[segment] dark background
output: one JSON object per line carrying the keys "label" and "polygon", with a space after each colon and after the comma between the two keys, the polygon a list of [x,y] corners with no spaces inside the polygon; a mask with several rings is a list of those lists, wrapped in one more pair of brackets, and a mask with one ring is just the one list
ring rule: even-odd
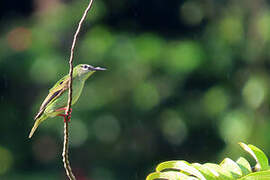
{"label": "dark background", "polygon": [[[269,95],[269,70],[270,14],[268,1],[260,0],[241,0],[237,1],[207,0],[196,1],[128,0],[119,1],[103,0],[96,0],[83,26],[76,46],[74,64],[84,63],[108,68],[107,72],[98,72],[89,79],[78,102],[73,108],[71,127],[70,161],[78,180],[89,180],[144,179],[161,161],[183,159],[192,162],[219,162],[226,157],[236,158],[243,154],[237,144],[239,142],[251,143],[261,148],[268,154],[270,150]],[[43,100],[54,83],[68,72],[68,63],[72,39],[78,22],[89,1],[34,0],[32,1],[1,1],[0,8],[0,173],[1,179],[66,179],[61,159],[63,135],[63,120],[58,117],[43,122],[31,140],[26,138],[33,124],[33,118]]]}

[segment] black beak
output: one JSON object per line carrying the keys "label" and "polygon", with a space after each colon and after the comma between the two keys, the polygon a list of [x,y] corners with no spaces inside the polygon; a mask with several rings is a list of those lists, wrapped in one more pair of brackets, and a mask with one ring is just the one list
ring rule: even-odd
{"label": "black beak", "polygon": [[103,71],[108,70],[106,68],[96,67],[89,67],[90,70],[95,71]]}

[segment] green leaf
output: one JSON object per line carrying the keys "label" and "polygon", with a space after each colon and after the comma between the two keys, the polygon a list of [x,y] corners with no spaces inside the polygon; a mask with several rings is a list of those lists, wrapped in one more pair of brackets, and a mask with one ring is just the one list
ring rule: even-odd
{"label": "green leaf", "polygon": [[256,147],[252,145],[247,145],[243,143],[239,143],[242,148],[250,154],[257,162],[256,166],[259,172],[253,172],[249,162],[243,157],[238,158],[236,162],[229,158],[225,158],[220,164],[220,165],[212,163],[198,164],[200,163],[193,163],[191,164],[185,161],[181,160],[177,160],[164,162],[159,164],[156,168],[156,172],[151,174],[147,178],[147,180],[192,180],[196,179],[197,180],[237,180],[235,179],[242,180],[270,180],[270,169],[268,165],[268,159],[265,154],[261,150]]}
{"label": "green leaf", "polygon": [[236,161],[236,162],[241,169],[243,175],[246,175],[252,172],[252,171],[251,167],[249,163],[245,158],[241,157]]}
{"label": "green leaf", "polygon": [[238,180],[269,180],[270,178],[270,172],[268,169],[267,171],[263,171],[257,172],[252,173],[241,178]]}
{"label": "green leaf", "polygon": [[216,171],[219,175],[217,179],[224,180],[230,180],[234,179],[234,178],[230,172],[225,170],[220,166],[216,164],[212,163],[207,163],[203,165],[207,167],[208,167],[208,168],[213,170]]}
{"label": "green leaf", "polygon": [[201,165],[206,169],[207,169],[216,177],[220,177],[220,175],[215,169],[210,167],[209,165],[210,163],[206,164]]}
{"label": "green leaf", "polygon": [[255,159],[257,164],[256,165],[256,169],[257,167],[259,171],[261,171],[269,169],[268,160],[267,156],[265,155],[263,151],[262,151],[258,148],[250,144],[248,145],[244,144],[246,143],[241,143],[241,142],[239,143],[242,148],[246,151]]}
{"label": "green leaf", "polygon": [[182,171],[192,175],[196,177],[197,177],[202,180],[206,180],[202,173],[192,166],[192,165],[185,161],[169,161],[161,163],[157,166],[156,171],[159,172],[166,170],[171,170],[173,169]]}
{"label": "green leaf", "polygon": [[202,173],[204,177],[208,180],[216,180],[219,175],[216,171],[213,172],[212,170],[207,167],[204,166],[198,163],[193,163],[192,166],[194,167]]}
{"label": "green leaf", "polygon": [[225,171],[229,171],[232,175],[234,178],[238,178],[242,176],[242,172],[241,169],[236,162],[235,162],[229,158],[225,158],[220,164],[220,165]]}
{"label": "green leaf", "polygon": [[195,180],[198,178],[194,178],[192,179],[187,175],[183,173],[179,172],[170,171],[168,172],[156,172],[152,173],[147,176],[146,180],[156,180],[160,179],[165,180]]}

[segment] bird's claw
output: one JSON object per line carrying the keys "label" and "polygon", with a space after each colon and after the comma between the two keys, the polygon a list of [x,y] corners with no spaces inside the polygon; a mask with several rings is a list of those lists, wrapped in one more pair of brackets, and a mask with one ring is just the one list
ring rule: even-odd
{"label": "bird's claw", "polygon": [[70,114],[60,114],[56,116],[62,116],[64,119],[65,124],[66,122],[70,122],[71,116]]}
{"label": "bird's claw", "polygon": [[[70,122],[72,109],[71,107],[70,110],[68,114],[59,114],[56,116],[60,116],[64,117],[64,122],[67,123],[65,122]],[[61,108],[60,108],[55,111],[62,111],[68,109],[65,107]]]}
{"label": "bird's claw", "polygon": [[65,114],[64,119],[64,123],[68,122],[69,124],[71,117],[71,116],[67,114]]}

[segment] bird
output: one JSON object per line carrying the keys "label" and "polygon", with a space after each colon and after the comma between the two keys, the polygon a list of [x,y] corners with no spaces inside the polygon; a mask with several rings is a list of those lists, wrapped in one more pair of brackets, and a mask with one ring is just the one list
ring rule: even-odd
{"label": "bird", "polygon": [[[70,77],[69,74],[62,78],[58,81],[56,83],[49,91],[49,93],[41,105],[39,110],[34,119],[36,121],[35,122],[32,128],[28,137],[31,138],[39,125],[42,122],[48,118],[51,118],[57,116],[66,116],[64,113],[66,109],[68,97],[68,93]],[[80,64],[73,68],[72,85],[72,105],[77,102],[80,96],[84,86],[85,82],[94,72],[98,71],[102,71],[106,70],[106,68],[96,67],[86,64]]]}

